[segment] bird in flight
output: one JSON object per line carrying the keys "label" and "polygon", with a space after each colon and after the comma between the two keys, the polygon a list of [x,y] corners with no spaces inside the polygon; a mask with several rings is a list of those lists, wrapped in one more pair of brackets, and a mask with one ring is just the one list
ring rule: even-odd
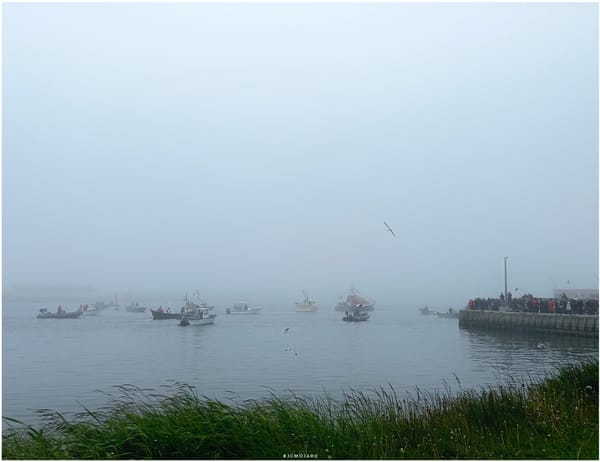
{"label": "bird in flight", "polygon": [[384,221],[384,225],[386,226],[388,231],[395,237],[397,236],[395,234],[388,224]]}
{"label": "bird in flight", "polygon": [[290,328],[288,327],[286,327],[283,331],[283,333],[287,333],[288,332]]}
{"label": "bird in flight", "polygon": [[294,351],[295,356],[299,355],[298,354],[297,349],[296,351],[295,347],[288,347],[283,350],[285,351]]}

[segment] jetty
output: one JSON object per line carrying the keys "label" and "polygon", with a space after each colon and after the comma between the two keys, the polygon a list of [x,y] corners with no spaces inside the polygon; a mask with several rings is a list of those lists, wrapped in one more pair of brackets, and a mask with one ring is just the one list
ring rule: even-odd
{"label": "jetty", "polygon": [[466,309],[459,312],[459,327],[470,328],[476,328],[484,330],[501,330],[519,332],[526,332],[589,337],[599,337],[598,315],[542,313],[501,311],[472,309]]}

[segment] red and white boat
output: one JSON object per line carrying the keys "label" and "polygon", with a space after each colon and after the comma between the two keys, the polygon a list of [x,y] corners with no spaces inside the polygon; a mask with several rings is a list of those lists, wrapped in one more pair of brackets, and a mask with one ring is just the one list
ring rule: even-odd
{"label": "red and white boat", "polygon": [[364,312],[374,311],[375,302],[367,297],[360,294],[356,288],[352,287],[348,292],[348,294],[345,300],[341,297],[342,300],[336,304],[335,309],[337,311],[345,312],[346,313],[359,311]]}

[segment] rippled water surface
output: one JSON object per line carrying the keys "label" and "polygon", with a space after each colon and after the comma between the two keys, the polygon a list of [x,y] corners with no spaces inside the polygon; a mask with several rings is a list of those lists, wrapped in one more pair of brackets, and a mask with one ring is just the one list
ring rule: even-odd
{"label": "rippled water surface", "polygon": [[[149,312],[140,314],[108,309],[98,315],[71,320],[36,319],[37,305],[29,303],[3,303],[3,415],[34,423],[38,421],[37,409],[48,408],[66,413],[102,407],[117,390],[115,386],[129,384],[167,394],[174,391],[174,381],[195,386],[201,395],[224,400],[267,397],[271,391],[282,393],[289,391],[316,396],[327,392],[335,397],[350,389],[366,391],[390,385],[400,394],[414,391],[416,387],[431,391],[463,388],[480,388],[520,378],[541,376],[567,362],[598,356],[598,341],[564,337],[549,337],[499,334],[459,329],[457,320],[420,315],[416,307],[378,306],[368,322],[346,324],[332,307],[323,307],[316,313],[296,313],[292,306],[266,305],[260,315],[225,315],[225,307],[216,307],[217,318],[214,325],[179,327],[176,321],[153,321]],[[544,349],[536,348],[539,342],[546,344]]]}

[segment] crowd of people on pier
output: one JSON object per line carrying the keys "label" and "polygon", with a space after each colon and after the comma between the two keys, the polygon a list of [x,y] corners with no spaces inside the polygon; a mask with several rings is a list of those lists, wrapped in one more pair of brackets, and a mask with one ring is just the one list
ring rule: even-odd
{"label": "crowd of people on pier", "polygon": [[579,299],[569,298],[564,292],[559,298],[549,298],[535,297],[531,294],[526,294],[517,298],[512,296],[511,292],[507,293],[506,300],[503,292],[496,298],[481,298],[469,299],[467,305],[467,309],[521,312],[546,313],[590,315],[598,315],[599,311],[599,303],[598,299]]}

